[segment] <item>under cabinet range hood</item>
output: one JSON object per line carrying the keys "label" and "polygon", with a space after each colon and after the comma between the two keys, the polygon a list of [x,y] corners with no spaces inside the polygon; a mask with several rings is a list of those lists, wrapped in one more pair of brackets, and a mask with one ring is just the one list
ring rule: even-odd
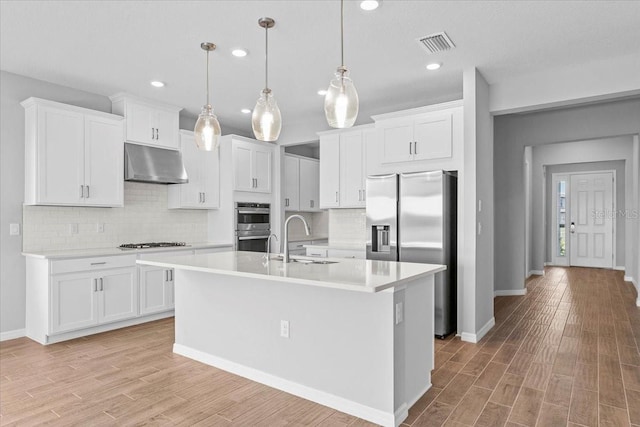
{"label": "under cabinet range hood", "polygon": [[144,182],[162,184],[177,184],[188,183],[188,177],[182,160],[182,156],[180,151],[129,143],[125,143],[125,166],[124,177],[125,181],[129,181]]}

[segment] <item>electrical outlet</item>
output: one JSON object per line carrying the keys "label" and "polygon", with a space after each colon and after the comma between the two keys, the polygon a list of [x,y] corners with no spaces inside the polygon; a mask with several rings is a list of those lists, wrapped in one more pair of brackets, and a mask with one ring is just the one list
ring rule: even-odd
{"label": "electrical outlet", "polygon": [[17,236],[20,235],[20,224],[18,223],[11,223],[10,226],[9,234],[13,236]]}
{"label": "electrical outlet", "polygon": [[78,224],[76,223],[73,223],[69,224],[69,234],[78,234]]}
{"label": "electrical outlet", "polygon": [[398,302],[395,306],[395,323],[396,325],[402,322],[403,320],[403,304],[402,302]]}
{"label": "electrical outlet", "polygon": [[104,229],[105,225],[104,223],[97,223],[96,232],[99,233],[104,233]]}
{"label": "electrical outlet", "polygon": [[280,336],[284,338],[289,338],[289,321],[287,320],[281,320],[280,327]]}

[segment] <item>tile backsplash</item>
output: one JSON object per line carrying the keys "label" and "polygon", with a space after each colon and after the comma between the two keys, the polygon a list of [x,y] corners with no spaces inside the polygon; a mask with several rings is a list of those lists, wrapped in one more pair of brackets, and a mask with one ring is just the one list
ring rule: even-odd
{"label": "tile backsplash", "polygon": [[[326,238],[328,235],[328,214],[325,210],[321,212],[285,212],[285,220],[293,214],[298,214],[304,217],[311,229],[311,237],[315,238],[320,237]],[[297,220],[292,220],[289,225],[289,237],[295,239],[306,239],[307,237],[302,222]]]}
{"label": "tile backsplash", "polygon": [[[155,184],[124,182],[124,208],[59,207],[55,206],[23,206],[23,251],[44,251],[91,248],[116,247],[123,243],[163,241],[175,241],[198,242],[207,241],[207,210],[167,210],[167,186]],[[104,232],[98,232],[98,224],[104,224]],[[77,223],[77,235],[70,232]]]}
{"label": "tile backsplash", "polygon": [[329,246],[358,249],[364,249],[366,245],[366,209],[333,209],[329,211]]}

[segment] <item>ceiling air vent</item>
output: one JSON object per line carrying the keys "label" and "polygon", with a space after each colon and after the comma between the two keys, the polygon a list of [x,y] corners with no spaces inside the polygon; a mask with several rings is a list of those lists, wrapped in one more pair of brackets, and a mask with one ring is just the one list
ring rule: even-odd
{"label": "ceiling air vent", "polygon": [[445,32],[440,32],[417,39],[421,46],[430,54],[449,50],[455,47],[454,43],[451,41]]}

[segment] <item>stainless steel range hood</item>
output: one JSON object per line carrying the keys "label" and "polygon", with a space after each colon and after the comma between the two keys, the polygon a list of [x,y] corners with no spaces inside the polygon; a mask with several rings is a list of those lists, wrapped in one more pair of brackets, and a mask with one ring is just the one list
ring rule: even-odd
{"label": "stainless steel range hood", "polygon": [[188,177],[182,160],[182,156],[179,151],[135,144],[129,143],[125,143],[125,181],[129,181],[144,182],[162,184],[179,184],[188,182]]}

